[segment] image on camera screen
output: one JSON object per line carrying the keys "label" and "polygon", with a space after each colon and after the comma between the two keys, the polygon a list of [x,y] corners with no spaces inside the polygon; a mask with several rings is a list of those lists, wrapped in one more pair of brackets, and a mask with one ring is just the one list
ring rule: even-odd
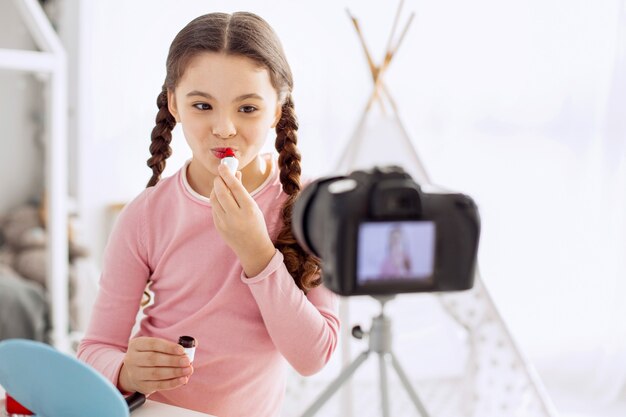
{"label": "image on camera screen", "polygon": [[390,280],[395,281],[429,281],[432,277],[434,266],[435,244],[435,223],[431,221],[392,221],[388,222],[366,222],[359,225],[357,261],[357,283],[362,284],[371,284],[378,282]]}

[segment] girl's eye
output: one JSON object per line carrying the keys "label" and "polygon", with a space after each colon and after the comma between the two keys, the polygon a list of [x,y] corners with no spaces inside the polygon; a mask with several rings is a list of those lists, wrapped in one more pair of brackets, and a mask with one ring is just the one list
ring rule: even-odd
{"label": "girl's eye", "polygon": [[256,111],[257,110],[256,107],[252,106],[242,106],[240,109],[241,112],[246,113],[252,113]]}
{"label": "girl's eye", "polygon": [[192,105],[199,110],[210,110],[213,108],[207,103],[199,103]]}

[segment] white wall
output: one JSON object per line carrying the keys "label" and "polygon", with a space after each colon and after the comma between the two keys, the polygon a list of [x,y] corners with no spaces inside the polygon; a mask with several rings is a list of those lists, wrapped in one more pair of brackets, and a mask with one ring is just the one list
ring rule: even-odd
{"label": "white wall", "polygon": [[[514,2],[488,1],[423,0],[406,2],[405,9],[418,12],[414,24],[388,73],[387,82],[427,168],[435,182],[473,195],[481,209],[483,232],[479,256],[482,274],[511,330],[532,360],[615,344],[616,314],[625,291],[621,282],[626,267],[620,259],[625,250],[624,129],[606,118],[625,95],[615,97],[619,0],[592,2],[559,0]],[[327,173],[332,167],[327,154],[338,154],[355,125],[371,89],[370,77],[357,37],[343,9],[347,6],[359,18],[366,38],[376,57],[382,56],[395,9],[380,2],[289,1],[132,1],[113,0],[105,2],[84,2],[82,59],[84,78],[81,107],[87,120],[81,142],[78,187],[84,237],[97,256],[104,246],[107,204],[130,199],[141,191],[151,174],[145,164],[156,110],[155,101],[163,81],[166,52],[175,34],[193,17],[211,11],[251,10],[265,17],[280,35],[295,75],[295,101],[301,124],[300,137],[305,173],[312,175]],[[177,130],[167,173],[172,173],[189,155]]]}

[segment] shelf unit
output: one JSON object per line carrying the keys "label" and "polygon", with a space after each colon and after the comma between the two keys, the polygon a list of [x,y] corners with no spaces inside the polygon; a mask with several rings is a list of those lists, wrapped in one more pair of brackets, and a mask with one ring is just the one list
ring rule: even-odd
{"label": "shelf unit", "polygon": [[47,289],[50,306],[50,316],[52,327],[50,336],[52,344],[60,351],[70,352],[69,333],[68,255],[67,184],[67,138],[68,126],[67,57],[64,47],[39,3],[35,0],[12,0],[40,51],[0,49],[0,69],[32,73],[41,76],[46,85],[45,95],[47,108],[46,127],[45,187],[47,195],[47,226],[48,234],[47,257]]}

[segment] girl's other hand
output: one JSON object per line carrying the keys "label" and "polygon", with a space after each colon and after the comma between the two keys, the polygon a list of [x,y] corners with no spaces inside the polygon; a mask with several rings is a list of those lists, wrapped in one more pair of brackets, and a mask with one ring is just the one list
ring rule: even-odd
{"label": "girl's other hand", "polygon": [[249,277],[254,276],[262,271],[275,253],[275,248],[269,236],[263,213],[241,182],[241,172],[237,171],[234,176],[225,165],[221,165],[217,168],[220,175],[215,178],[213,190],[210,196],[213,208],[213,220],[222,237],[237,255],[245,273]]}
{"label": "girl's other hand", "polygon": [[125,392],[138,392],[148,395],[156,391],[173,389],[185,384],[193,372],[193,368],[184,352],[183,347],[175,343],[163,339],[147,337],[138,337],[130,341],[118,378],[118,388]]}

